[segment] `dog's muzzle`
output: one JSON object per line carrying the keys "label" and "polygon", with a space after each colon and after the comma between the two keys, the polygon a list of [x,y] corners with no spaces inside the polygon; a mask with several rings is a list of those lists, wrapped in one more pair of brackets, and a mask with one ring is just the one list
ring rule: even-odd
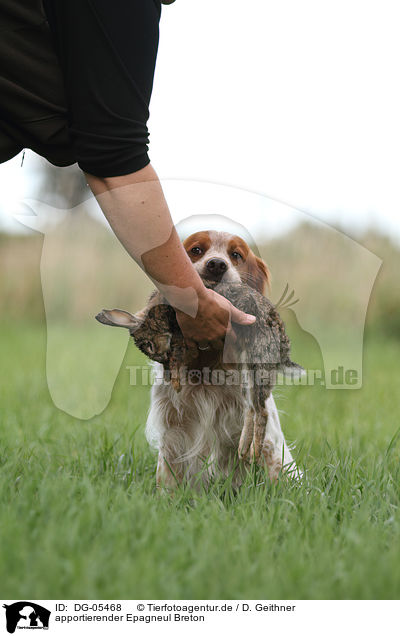
{"label": "dog's muzzle", "polygon": [[207,276],[207,278],[218,281],[221,280],[226,271],[227,271],[228,267],[227,263],[223,259],[217,258],[213,258],[208,260],[205,267],[205,271]]}

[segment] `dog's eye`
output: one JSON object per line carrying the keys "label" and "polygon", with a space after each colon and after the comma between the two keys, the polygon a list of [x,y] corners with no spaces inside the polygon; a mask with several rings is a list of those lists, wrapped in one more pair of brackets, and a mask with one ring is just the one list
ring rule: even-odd
{"label": "dog's eye", "polygon": [[204,252],[203,251],[200,247],[196,246],[190,249],[191,253],[195,255],[200,255]]}
{"label": "dog's eye", "polygon": [[233,259],[238,261],[243,260],[243,258],[240,253],[239,253],[235,251],[235,252],[232,253],[231,256]]}

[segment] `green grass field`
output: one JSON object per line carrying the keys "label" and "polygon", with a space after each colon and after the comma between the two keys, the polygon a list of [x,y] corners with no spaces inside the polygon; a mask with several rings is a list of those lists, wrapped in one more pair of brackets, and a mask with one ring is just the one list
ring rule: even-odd
{"label": "green grass field", "polygon": [[24,325],[1,327],[0,446],[0,594],[1,598],[208,599],[325,599],[400,598],[400,487],[399,436],[400,394],[397,381],[400,344],[396,341],[367,339],[365,348],[363,389],[356,391],[328,391],[316,386],[278,389],[278,408],[283,409],[282,424],[288,440],[297,444],[295,455],[306,476],[301,485],[282,480],[276,486],[264,482],[261,472],[251,474],[240,492],[234,495],[227,484],[215,484],[208,493],[199,494],[183,489],[172,498],[159,496],[155,491],[155,457],[144,439],[144,425],[148,403],[148,387],[129,387],[126,365],[143,361],[130,345],[109,406],[103,414],[89,421],[78,421],[55,409],[48,394],[45,373],[45,327]]}

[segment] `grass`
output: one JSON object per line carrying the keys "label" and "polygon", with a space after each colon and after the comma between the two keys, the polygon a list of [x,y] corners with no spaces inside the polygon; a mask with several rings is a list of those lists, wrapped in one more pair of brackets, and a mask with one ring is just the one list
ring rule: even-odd
{"label": "grass", "polygon": [[400,396],[397,382],[399,342],[369,338],[365,346],[364,387],[357,391],[328,391],[317,386],[278,389],[278,407],[283,410],[282,421],[288,440],[297,442],[295,455],[307,476],[301,485],[282,480],[276,485],[267,484],[261,471],[253,471],[239,493],[232,493],[228,483],[215,483],[208,493],[197,494],[182,487],[173,498],[161,497],[155,492],[155,457],[144,439],[144,425],[148,403],[148,388],[129,386],[125,365],[143,362],[133,347],[129,347],[109,405],[104,413],[89,421],[78,421],[54,408],[48,394],[45,375],[45,328],[29,324],[1,326],[0,447],[0,594],[1,598],[208,599],[331,599],[398,598],[400,594],[400,491],[399,432]]}

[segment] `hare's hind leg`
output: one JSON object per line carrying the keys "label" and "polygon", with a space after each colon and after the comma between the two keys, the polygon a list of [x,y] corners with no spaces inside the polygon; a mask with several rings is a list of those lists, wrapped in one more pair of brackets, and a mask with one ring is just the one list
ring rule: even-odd
{"label": "hare's hind leg", "polygon": [[259,465],[267,468],[269,477],[272,481],[276,481],[282,469],[282,444],[278,443],[281,441],[275,433],[273,408],[274,404],[271,392],[271,386],[266,385],[254,387],[253,396],[254,410],[255,408],[253,441],[250,450],[250,457]]}
{"label": "hare's hind leg", "polygon": [[238,454],[240,459],[252,462],[258,462],[261,455],[263,442],[267,423],[268,415],[265,405],[270,392],[269,386],[252,386],[247,392],[247,400],[248,406],[245,412],[244,423],[239,444]]}
{"label": "hare's hind leg", "polygon": [[253,407],[254,414],[253,437],[250,449],[250,460],[259,463],[262,456],[262,448],[268,420],[268,412],[266,403],[271,391],[269,384],[267,385],[254,385],[251,390],[251,400]]}
{"label": "hare's hind leg", "polygon": [[245,412],[244,424],[241,435],[239,443],[238,451],[239,459],[244,460],[248,458],[250,447],[252,443],[254,432],[254,421],[255,413],[253,407],[248,407]]}
{"label": "hare's hind leg", "polygon": [[272,481],[276,481],[282,468],[282,459],[279,446],[275,444],[269,430],[269,418],[274,416],[268,412],[268,406],[255,409],[249,407],[246,413],[244,425],[239,444],[239,459],[251,462],[255,462],[259,465],[267,468],[269,477]]}
{"label": "hare's hind leg", "polygon": [[262,450],[268,418],[268,412],[266,408],[256,407],[254,417],[253,437],[250,449],[250,457],[252,461],[259,463],[262,455]]}

